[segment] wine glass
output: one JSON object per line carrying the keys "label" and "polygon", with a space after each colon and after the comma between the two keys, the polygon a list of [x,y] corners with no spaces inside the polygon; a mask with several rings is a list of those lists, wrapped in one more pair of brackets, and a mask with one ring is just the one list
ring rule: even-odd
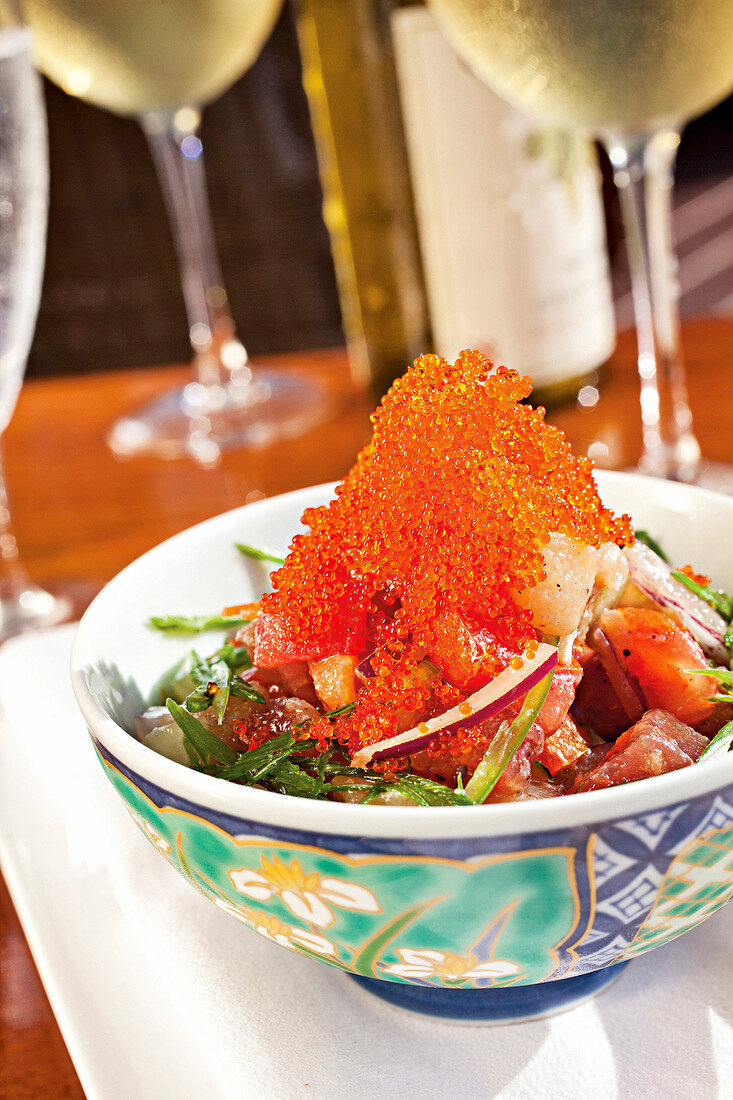
{"label": "wine glass", "polygon": [[66,91],[119,114],[137,116],[148,141],[163,192],[177,250],[192,349],[194,381],[116,422],[109,436],[110,445],[120,456],[151,452],[165,458],[189,454],[205,465],[218,461],[220,448],[263,445],[302,432],[326,414],[326,397],[320,385],[297,374],[259,368],[252,370],[229,311],[213,236],[204,175],[202,143],[197,133],[201,106],[219,95],[254,62],[278,18],[282,0],[26,0],[27,16],[34,33],[36,61],[46,75]]}
{"label": "wine glass", "polygon": [[[14,0],[4,0],[0,6],[0,202],[0,433],[7,427],[18,399],[37,314],[43,273],[48,197],[48,172],[45,116],[40,81],[31,61],[31,37]],[[11,524],[7,494],[0,455],[0,642],[25,630],[57,623],[68,615],[70,607],[66,600],[58,599],[30,581],[21,562]]]}
{"label": "wine glass", "polygon": [[673,168],[682,124],[717,103],[733,88],[733,4],[724,0],[515,0],[430,0],[450,39],[476,73],[508,99],[545,120],[596,135],[608,152],[619,194],[630,266],[638,349],[643,447],[639,468],[644,473],[676,480],[695,481],[733,492],[733,469],[701,462],[701,450],[693,430],[680,345],[674,258],[671,241],[671,194]]}

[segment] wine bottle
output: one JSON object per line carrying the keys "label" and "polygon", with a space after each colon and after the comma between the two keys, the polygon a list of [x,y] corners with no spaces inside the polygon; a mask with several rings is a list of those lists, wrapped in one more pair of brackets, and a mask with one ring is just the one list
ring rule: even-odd
{"label": "wine bottle", "polygon": [[297,20],[304,84],[309,103],[323,191],[323,214],[330,236],[344,327],[353,373],[362,380],[370,382],[377,396],[384,392],[395,377],[404,372],[411,360],[431,347],[426,299],[399,100],[389,16],[395,0],[300,0]]}
{"label": "wine bottle", "polygon": [[[380,390],[432,339],[434,349],[452,360],[464,347],[474,347],[534,378],[533,402],[552,406],[576,396],[583,386],[595,386],[616,342],[596,147],[578,137],[545,128],[501,99],[467,69],[424,4],[377,0],[302,0],[300,25],[306,82],[320,154],[325,211],[337,267],[344,323],[352,350],[360,347]],[[382,318],[372,307],[382,305]]]}

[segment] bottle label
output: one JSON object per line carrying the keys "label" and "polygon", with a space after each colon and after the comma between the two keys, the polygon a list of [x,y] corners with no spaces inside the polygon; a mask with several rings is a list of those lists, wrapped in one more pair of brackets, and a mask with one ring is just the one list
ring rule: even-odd
{"label": "bottle label", "polygon": [[544,127],[500,98],[468,70],[438,26],[431,12],[419,6],[394,11],[392,24],[400,92],[436,351],[452,360],[463,347],[481,348],[494,359],[531,375],[537,387],[580,376],[603,363],[614,349],[615,331],[597,161],[594,147],[588,142]]}

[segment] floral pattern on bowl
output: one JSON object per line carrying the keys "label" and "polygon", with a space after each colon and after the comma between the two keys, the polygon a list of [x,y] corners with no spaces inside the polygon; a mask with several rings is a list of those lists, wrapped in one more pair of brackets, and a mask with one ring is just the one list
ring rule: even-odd
{"label": "floral pattern on bowl", "polygon": [[256,821],[218,822],[204,807],[171,805],[164,792],[130,773],[98,746],[105,770],[138,825],[158,851],[202,893],[249,928],[279,944],[366,978],[449,988],[491,988],[531,984],[583,974],[624,961],[671,940],[710,916],[733,895],[733,790],[717,792],[657,812],[575,831],[573,846],[549,835],[530,836],[526,849],[507,851],[500,838],[479,843],[485,851],[460,859],[442,856],[443,841],[423,845],[424,853],[376,853],[357,838],[339,838],[338,850],[313,844],[315,837],[304,830],[296,841],[265,835]]}

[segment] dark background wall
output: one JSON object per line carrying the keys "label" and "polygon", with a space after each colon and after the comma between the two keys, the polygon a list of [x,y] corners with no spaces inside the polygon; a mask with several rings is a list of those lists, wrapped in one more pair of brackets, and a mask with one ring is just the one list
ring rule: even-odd
{"label": "dark background wall", "polygon": [[[189,357],[185,318],[171,236],[149,153],[138,125],[76,100],[46,83],[51,152],[51,198],[46,271],[39,319],[28,374],[57,374],[184,361]],[[232,310],[244,342],[253,354],[342,344],[339,308],[327,236],[321,217],[321,193],[301,76],[292,9],[287,4],[275,31],[255,66],[204,114],[202,130],[215,231]],[[681,185],[733,173],[733,99],[687,128],[680,153],[678,179]],[[612,250],[618,247],[617,218],[609,207]]]}

